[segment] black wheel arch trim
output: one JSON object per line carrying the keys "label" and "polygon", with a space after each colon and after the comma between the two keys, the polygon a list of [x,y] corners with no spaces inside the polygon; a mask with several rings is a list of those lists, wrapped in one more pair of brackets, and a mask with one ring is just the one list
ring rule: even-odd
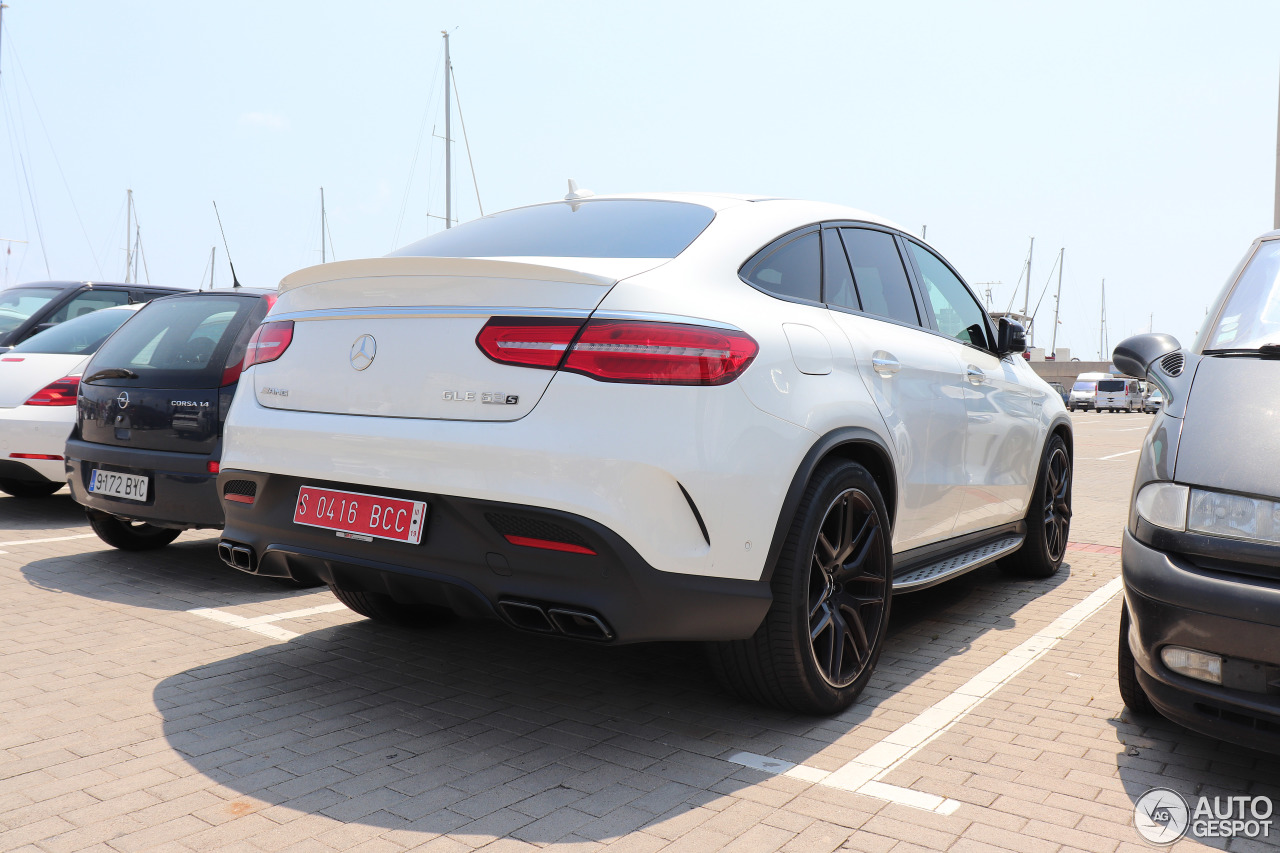
{"label": "black wheel arch trim", "polygon": [[883,470],[870,472],[881,492],[889,515],[889,528],[891,534],[896,518],[897,481],[893,455],[883,437],[871,430],[863,427],[843,427],[826,433],[813,444],[800,463],[786,492],[767,554],[761,580],[767,582],[771,581],[773,573],[807,485],[819,465],[841,448],[856,446],[875,454]]}

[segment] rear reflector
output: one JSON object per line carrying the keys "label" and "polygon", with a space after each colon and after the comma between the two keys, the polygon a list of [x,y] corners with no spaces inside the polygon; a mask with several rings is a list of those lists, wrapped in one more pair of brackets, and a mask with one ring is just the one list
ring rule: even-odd
{"label": "rear reflector", "polygon": [[4,357],[6,358],[0,359],[0,361],[7,362],[21,362],[26,359],[23,357]]}
{"label": "rear reflector", "polygon": [[547,540],[515,535],[504,535],[505,539],[512,544],[522,546],[562,552],[590,555],[595,555],[598,553],[586,547],[570,543]]}
{"label": "rear reflector", "polygon": [[80,375],[71,375],[58,380],[46,386],[26,401],[24,405],[39,406],[76,406]]}
{"label": "rear reflector", "polygon": [[702,386],[722,385],[735,380],[749,365],[758,352],[758,344],[744,332],[688,324],[623,320],[591,320],[584,325],[571,320],[493,317],[477,335],[477,344],[492,360],[513,365],[563,370],[579,373],[601,381],[627,383]]}
{"label": "rear reflector", "polygon": [[208,473],[215,473],[215,474],[220,472],[220,463],[217,461],[207,461],[206,467]]}
{"label": "rear reflector", "polygon": [[499,317],[493,317],[482,329],[477,337],[477,344],[488,357],[500,363],[554,370],[559,366],[569,345],[584,325],[581,320]]}
{"label": "rear reflector", "polygon": [[247,346],[244,362],[244,370],[254,365],[273,361],[281,357],[291,342],[293,331],[293,320],[264,322],[254,333]]}
{"label": "rear reflector", "polygon": [[64,456],[49,454],[10,453],[10,458],[20,459],[49,460],[55,461],[64,459]]}

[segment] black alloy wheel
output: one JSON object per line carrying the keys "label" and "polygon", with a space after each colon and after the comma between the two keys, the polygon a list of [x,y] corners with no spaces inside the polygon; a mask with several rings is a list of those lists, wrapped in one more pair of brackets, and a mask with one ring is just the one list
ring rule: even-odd
{"label": "black alloy wheel", "polygon": [[1057,572],[1065,556],[1069,536],[1071,515],[1072,460],[1065,442],[1059,435],[1053,435],[1047,443],[1040,470],[1026,516],[1027,533],[1022,548],[1000,562],[1001,567],[1014,574],[1032,578],[1047,578]]}
{"label": "black alloy wheel", "polygon": [[892,554],[888,514],[873,476],[859,463],[836,459],[821,465],[807,486],[771,579],[774,603],[751,639],[708,645],[710,660],[721,682],[744,698],[802,713],[830,715],[851,706],[872,676],[884,643],[891,604]]}
{"label": "black alloy wheel", "polygon": [[871,660],[873,638],[877,636],[886,608],[887,566],[880,539],[884,535],[874,506],[866,493],[852,488],[844,491],[828,507],[814,544],[808,586],[809,648],[824,680],[834,688],[846,687],[858,678]]}

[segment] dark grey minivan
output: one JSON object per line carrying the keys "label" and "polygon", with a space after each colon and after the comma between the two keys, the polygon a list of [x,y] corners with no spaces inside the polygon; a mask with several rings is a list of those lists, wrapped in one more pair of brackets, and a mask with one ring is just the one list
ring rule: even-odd
{"label": "dark grey minivan", "polygon": [[1187,727],[1229,741],[1280,753],[1280,411],[1280,231],[1272,231],[1255,241],[1220,293],[1192,347],[1183,349],[1170,335],[1150,334],[1128,338],[1115,349],[1113,361],[1119,370],[1154,381],[1165,398],[1140,451],[1122,557],[1125,600],[1119,636],[1119,688],[1126,705],[1135,713],[1157,712]]}
{"label": "dark grey minivan", "polygon": [[215,487],[222,447],[222,428],[237,387],[247,344],[275,299],[275,291],[241,288],[188,293],[156,300],[140,310],[103,344],[84,370],[77,402],[77,419],[65,449],[68,481],[74,499],[85,506],[93,530],[108,544],[132,551],[165,546],[187,528],[221,528],[225,519]]}

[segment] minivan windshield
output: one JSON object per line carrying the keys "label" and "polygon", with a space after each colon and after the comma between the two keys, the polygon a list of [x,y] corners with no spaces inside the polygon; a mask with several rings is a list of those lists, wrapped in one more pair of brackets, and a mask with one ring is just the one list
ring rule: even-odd
{"label": "minivan windshield", "polygon": [[1261,243],[1254,255],[1239,277],[1216,322],[1201,343],[1204,352],[1223,349],[1242,350],[1258,349],[1267,344],[1280,344],[1280,239]]}
{"label": "minivan windshield", "polygon": [[393,252],[390,257],[511,257],[674,258],[690,245],[714,218],[715,212],[705,206],[683,202],[631,199],[556,202],[523,207],[492,214],[432,235]]}
{"label": "minivan windshield", "polygon": [[56,297],[63,292],[61,288],[29,287],[22,287],[0,291],[0,336],[17,328]]}
{"label": "minivan windshield", "polygon": [[1073,385],[1073,390],[1078,391],[1095,391],[1097,384],[1096,382],[1078,381]]}
{"label": "minivan windshield", "polygon": [[117,307],[93,312],[64,322],[37,334],[15,347],[12,352],[31,353],[81,354],[86,355],[94,353],[110,335],[135,313],[137,307]]}
{"label": "minivan windshield", "polygon": [[102,345],[84,373],[88,376],[105,369],[124,368],[135,374],[137,379],[110,378],[100,384],[166,388],[214,388],[219,386],[236,338],[257,300],[235,296],[180,296],[160,299],[146,305],[129,325]]}

